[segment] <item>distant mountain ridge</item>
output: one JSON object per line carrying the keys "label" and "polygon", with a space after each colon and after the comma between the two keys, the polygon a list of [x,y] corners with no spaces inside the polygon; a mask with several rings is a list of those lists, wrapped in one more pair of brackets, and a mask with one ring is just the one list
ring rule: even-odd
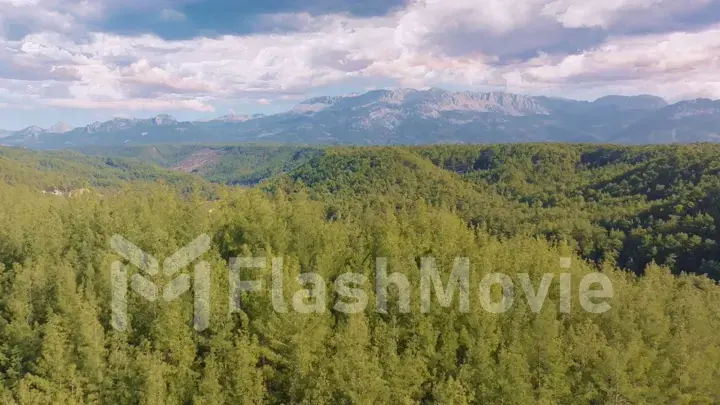
{"label": "distant mountain ridge", "polygon": [[669,104],[662,98],[649,95],[627,96],[609,95],[591,102],[541,96],[529,96],[500,92],[453,92],[434,88],[426,90],[404,89],[370,91],[362,94],[314,97],[299,103],[289,111],[277,114],[227,115],[208,121],[182,122],[165,113],[149,119],[119,118],[69,130],[66,125],[55,126],[53,130],[31,127],[13,133],[0,140],[5,145],[48,149],[123,145],[263,142],[325,145],[330,144],[359,145],[463,143],[553,142],[614,143],[642,144],[658,143],[720,142],[720,101],[698,99]]}
{"label": "distant mountain ridge", "polygon": [[609,95],[600,98],[592,102],[593,105],[598,106],[612,106],[626,109],[649,110],[654,110],[662,108],[668,105],[667,101],[659,97],[650,95],[626,96]]}
{"label": "distant mountain ridge", "polygon": [[227,123],[240,122],[244,122],[252,119],[259,118],[265,116],[265,114],[244,114],[238,115],[234,113],[229,113],[229,114],[204,122]]}
{"label": "distant mountain ridge", "polygon": [[[720,142],[720,100],[697,99],[677,103],[655,111],[650,115],[634,123],[611,139],[613,141],[619,143],[677,143],[700,142]],[[637,134],[644,134],[643,142],[638,142]]]}

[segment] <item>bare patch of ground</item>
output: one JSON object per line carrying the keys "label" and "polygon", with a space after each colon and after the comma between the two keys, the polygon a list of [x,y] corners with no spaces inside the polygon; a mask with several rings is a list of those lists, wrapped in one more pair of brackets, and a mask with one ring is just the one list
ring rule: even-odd
{"label": "bare patch of ground", "polygon": [[222,152],[212,149],[203,149],[194,153],[174,167],[173,169],[188,173],[192,173],[206,166],[219,160],[222,155]]}

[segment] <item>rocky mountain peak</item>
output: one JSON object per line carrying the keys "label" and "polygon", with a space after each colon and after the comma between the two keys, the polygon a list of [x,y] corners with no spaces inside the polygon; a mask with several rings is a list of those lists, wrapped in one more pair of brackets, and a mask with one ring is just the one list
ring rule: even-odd
{"label": "rocky mountain peak", "polygon": [[173,125],[177,123],[178,122],[175,118],[170,115],[166,114],[161,114],[151,119],[151,123],[154,125]]}
{"label": "rocky mountain peak", "polygon": [[228,114],[218,117],[214,119],[210,120],[210,122],[226,122],[230,123],[235,122],[245,122],[254,119],[263,117],[266,114],[237,114],[233,112],[228,113]]}
{"label": "rocky mountain peak", "polygon": [[30,140],[34,140],[47,133],[47,131],[39,126],[34,125],[23,129],[14,133],[14,137],[19,139]]}
{"label": "rocky mountain peak", "polygon": [[109,121],[103,122],[97,121],[89,125],[84,128],[85,132],[91,133],[100,132],[110,132],[129,128],[135,124],[137,120],[121,117],[116,117]]}
{"label": "rocky mountain peak", "polygon": [[45,129],[35,125],[33,125],[21,130],[21,132],[28,133],[38,133],[45,132]]}
{"label": "rocky mountain peak", "polygon": [[436,88],[426,90],[402,89],[387,91],[378,101],[390,104],[396,104],[416,108],[423,114],[432,117],[437,117],[440,111],[453,111],[490,112],[513,116],[532,115],[545,115],[549,113],[548,109],[536,98],[500,92],[490,92],[484,93],[467,91],[463,92],[451,92]]}
{"label": "rocky mountain peak", "polygon": [[379,100],[385,102],[392,104],[401,104],[407,101],[409,96],[413,94],[420,92],[414,89],[400,88],[402,89],[384,90],[380,91],[382,95]]}
{"label": "rocky mountain peak", "polygon": [[673,120],[684,118],[705,115],[715,115],[720,116],[720,100],[715,101],[708,99],[696,99],[679,102],[667,108],[672,109],[672,113],[668,115]]}
{"label": "rocky mountain peak", "polygon": [[314,97],[306,100],[300,103],[293,108],[291,112],[303,114],[310,113],[315,113],[321,111],[343,99],[346,96],[321,96],[319,97]]}
{"label": "rocky mountain peak", "polygon": [[55,124],[49,128],[49,132],[57,134],[60,134],[68,132],[72,130],[73,128],[72,126],[62,121]]}

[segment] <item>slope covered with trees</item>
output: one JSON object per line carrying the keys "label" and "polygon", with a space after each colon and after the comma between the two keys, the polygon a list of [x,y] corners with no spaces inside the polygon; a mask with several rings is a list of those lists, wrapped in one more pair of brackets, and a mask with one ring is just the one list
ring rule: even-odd
{"label": "slope covered with trees", "polygon": [[[494,315],[482,310],[473,294],[469,313],[460,311],[457,296],[448,309],[435,302],[428,314],[420,312],[417,260],[423,256],[435,256],[446,280],[454,256],[470,258],[473,288],[488,272],[503,272],[517,281],[520,273],[529,273],[536,287],[543,273],[570,272],[576,279],[599,268],[576,257],[570,269],[559,269],[560,248],[538,239],[520,236],[500,239],[467,226],[466,222],[447,209],[431,207],[420,201],[393,211],[377,205],[360,215],[328,220],[324,205],[305,196],[232,189],[210,213],[201,197],[177,195],[169,188],[122,192],[110,200],[91,195],[71,199],[33,198],[20,188],[1,185],[2,215],[0,261],[0,400],[5,404],[239,404],[498,403],[596,404],[645,403],[712,404],[720,401],[717,379],[720,375],[719,288],[711,279],[695,276],[672,276],[667,269],[651,265],[640,278],[605,263],[599,269],[611,279],[615,293],[610,311],[598,315],[583,311],[574,294],[571,313],[561,313],[556,281],[539,313],[532,312],[520,290],[510,311]],[[111,262],[120,258],[108,247],[108,239],[117,232],[162,259],[203,233],[213,235],[213,249],[202,257],[212,268],[211,323],[202,333],[192,330],[192,295],[185,294],[173,302],[150,302],[133,293],[128,296],[129,327],[124,333],[111,328]],[[272,310],[270,266],[243,274],[265,280],[263,291],[242,295],[240,312],[228,314],[228,258],[235,256],[283,257],[286,314]],[[413,288],[410,313],[402,313],[393,294],[386,314],[375,312],[374,265],[375,256],[389,257],[389,271],[405,273]],[[332,282],[347,271],[365,274],[369,308],[358,314],[344,314],[331,309],[338,299]],[[295,277],[311,270],[325,279],[327,302],[316,313],[304,314],[293,311],[292,297],[301,287]]]}
{"label": "slope covered with trees", "polygon": [[134,183],[150,183],[160,181],[186,188],[207,186],[206,182],[201,179],[141,162],[135,159],[115,156],[101,157],[87,156],[73,151],[40,152],[23,149],[0,147],[0,180],[11,185],[23,185],[42,190],[57,190],[64,192],[87,187],[110,188],[116,189]]}
{"label": "slope covered with trees", "polygon": [[[0,403],[12,405],[63,404],[279,404],[675,404],[692,405],[720,403],[720,311],[720,285],[701,273],[717,264],[718,148],[706,146],[630,148],[552,145],[440,146],[416,148],[343,148],[326,150],[288,173],[273,177],[254,188],[218,186],[211,199],[200,187],[187,187],[185,182],[152,183],[161,178],[202,179],[143,165],[151,174],[100,165],[107,158],[64,159],[61,154],[36,155],[2,149],[0,193]],[[109,244],[117,233],[158,259],[161,268],[155,277],[127,264],[128,278],[138,273],[160,286],[159,299],[150,302],[131,290],[127,296],[127,326],[124,332],[113,327],[113,261],[124,260]],[[195,296],[202,287],[192,282],[189,291],[167,302],[161,289],[181,273],[194,277],[192,265],[173,275],[164,274],[165,259],[204,233],[212,238],[211,248],[199,258],[209,266],[208,328],[193,330]],[[469,308],[463,311],[460,284],[446,307],[432,289],[432,305],[423,311],[420,264],[423,257],[434,257],[445,288],[456,257],[467,257],[470,264]],[[488,313],[477,295],[480,281],[491,273],[505,273],[515,284],[514,304],[504,313]],[[119,182],[111,194],[87,193],[67,199],[40,195],[38,189],[57,186],[56,179],[81,179],[89,174]],[[390,287],[387,312],[378,311],[375,270],[377,257],[387,258],[387,271],[406,275],[411,289],[409,309],[404,312],[398,291]],[[596,271],[609,278],[614,292],[605,313],[585,312],[578,294],[580,279]],[[231,258],[266,257],[264,268],[241,270],[242,280],[262,280],[260,290],[229,296]],[[349,271],[365,276],[356,287],[367,294],[366,310],[355,313],[339,312],[337,305],[362,300],[342,294],[335,283]],[[544,305],[534,310],[521,283],[525,273],[537,292],[545,273],[553,276]],[[559,279],[561,273],[571,274],[571,301],[563,301]],[[300,274],[316,273],[322,281],[301,283]],[[283,258],[281,272],[273,274],[272,257]],[[272,295],[273,277],[285,286],[280,294]],[[51,160],[57,170],[44,170],[43,159]],[[313,289],[314,293],[302,300],[303,289]],[[230,312],[229,298],[240,306]],[[559,258],[570,256],[568,269]],[[125,158],[134,169],[138,160]]]}
{"label": "slope covered with trees", "polygon": [[550,241],[570,243],[586,258],[594,261],[615,260],[621,267],[640,273],[652,261],[670,266],[676,272],[696,272],[720,278],[720,250],[717,243],[720,237],[720,147],[709,144],[677,146],[630,147],[551,144],[526,144],[490,146],[440,146],[409,148],[346,148],[332,149],[274,183],[291,191],[306,188],[317,200],[330,201],[336,206],[363,205],[366,201],[382,199],[392,204],[422,200],[434,206],[449,209],[470,225],[499,236],[525,235],[542,237]]}
{"label": "slope covered with trees", "polygon": [[118,156],[136,159],[144,163],[157,165],[166,168],[197,174],[210,181],[219,183],[248,186],[256,184],[265,179],[289,172],[307,162],[313,157],[323,152],[319,148],[278,145],[230,145],[226,146],[208,145],[158,145],[156,146],[142,146],[121,148],[117,147],[106,147],[80,148],[80,152],[92,155],[113,157]]}

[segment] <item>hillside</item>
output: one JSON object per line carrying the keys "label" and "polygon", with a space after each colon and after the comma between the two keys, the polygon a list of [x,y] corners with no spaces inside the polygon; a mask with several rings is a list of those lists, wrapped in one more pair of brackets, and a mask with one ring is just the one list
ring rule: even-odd
{"label": "hillside", "polygon": [[77,152],[69,151],[43,152],[12,148],[0,147],[0,180],[10,185],[23,185],[39,190],[67,192],[76,189],[93,187],[118,189],[131,183],[152,183],[160,181],[183,188],[197,187],[207,187],[207,183],[199,178],[168,170],[130,158],[118,157],[96,157],[84,155]]}
{"label": "hillside", "polygon": [[182,172],[196,174],[212,182],[234,185],[254,185],[265,179],[292,171],[323,151],[317,148],[276,145],[228,145],[224,146],[208,145],[156,145],[154,146],[122,147],[90,147],[78,149],[79,152],[94,156],[118,156],[130,158],[146,163],[160,166],[164,168]]}
{"label": "hillside", "polygon": [[0,148],[0,165],[5,183],[28,185],[38,190],[66,192],[77,189],[96,187],[119,187],[134,182],[146,183],[160,181],[185,189],[195,188],[210,189],[205,181],[250,187],[260,183],[263,190],[288,194],[304,193],[324,204],[328,218],[354,217],[370,207],[393,209],[417,208],[422,204],[452,212],[470,226],[496,236],[537,236],[554,243],[567,243],[578,250],[583,257],[598,263],[609,259],[622,268],[640,273],[652,262],[669,266],[676,272],[702,273],[720,280],[720,162],[720,145],[658,146],[636,147],[549,144],[483,146],[363,147],[312,149],[278,146],[172,146],[90,149],[85,152],[101,155],[111,153],[119,156],[87,156],[72,152],[37,152]]}
{"label": "hillside", "polygon": [[[526,145],[334,148],[254,188],[226,187],[209,210],[207,199],[172,187],[122,180],[144,172],[134,168],[147,166],[151,177],[168,171],[127,158],[86,157],[66,152],[41,153],[2,149],[2,174],[12,169],[14,185],[0,181],[0,403],[9,405],[100,404],[271,404],[508,404],[719,404],[720,288],[715,280],[695,273],[718,268],[718,145],[647,147],[532,144]],[[124,182],[110,197],[92,193],[82,198],[42,198],[26,184],[41,186],[67,175],[73,182],[92,175]],[[202,235],[210,237],[209,249],[176,274],[169,274],[166,260]],[[588,275],[605,278],[614,291],[612,297],[593,298],[604,307],[589,306],[580,284]],[[395,280],[407,280],[407,301],[400,288],[376,289],[378,257]],[[500,272],[514,284],[513,296],[483,288],[483,280]],[[145,253],[135,257],[113,250],[113,235],[121,235]],[[469,282],[450,283],[455,258],[468,258]],[[436,260],[439,283],[429,289],[424,264],[429,256]],[[233,275],[261,282],[253,292],[233,289]],[[252,258],[264,267],[229,271],[236,258]],[[569,276],[572,294],[566,300],[559,279]],[[138,287],[138,276],[159,287],[157,291]],[[140,267],[152,269],[153,257],[163,266],[156,276]],[[540,307],[530,298],[542,295],[543,284],[548,288]],[[130,162],[122,170],[115,167],[116,160]],[[420,298],[429,293],[429,305]]]}
{"label": "hillside", "polygon": [[333,216],[354,215],[370,204],[386,204],[391,207],[414,206],[421,201],[436,207],[450,210],[470,225],[499,236],[526,235],[539,236],[550,241],[571,243],[585,258],[595,261],[612,260],[624,268],[640,273],[651,262],[668,265],[677,271],[696,272],[720,278],[720,155],[720,145],[631,147],[547,144],[497,146],[439,146],[408,148],[333,148],[273,183],[287,192],[306,189],[318,200],[330,203]]}

